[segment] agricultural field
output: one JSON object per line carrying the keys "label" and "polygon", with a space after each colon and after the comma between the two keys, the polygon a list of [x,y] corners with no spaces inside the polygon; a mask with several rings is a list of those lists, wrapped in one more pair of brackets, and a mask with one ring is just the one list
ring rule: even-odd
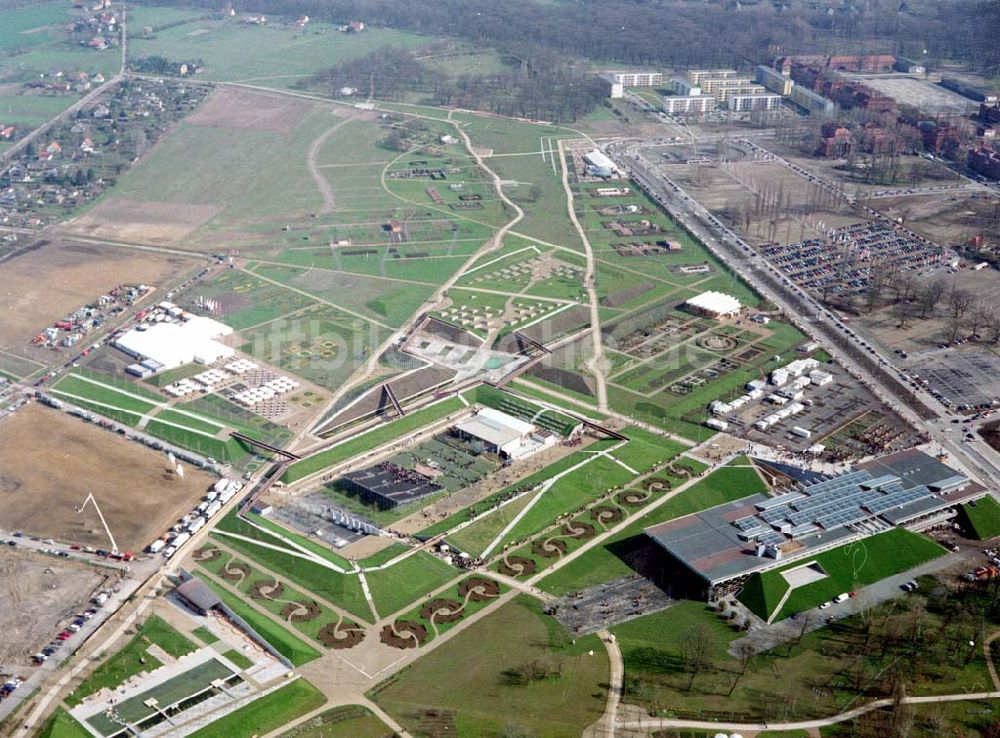
{"label": "agricultural field", "polygon": [[165,456],[59,411],[30,404],[0,423],[0,461],[4,508],[4,527],[70,542],[104,548],[109,545],[106,534],[92,505],[78,514],[76,510],[89,494],[93,492],[121,550],[139,551],[193,507],[215,478],[190,468],[182,479],[178,478]]}
{"label": "agricultural field", "polygon": [[[134,59],[150,56],[162,56],[175,61],[200,60],[204,67],[201,77],[206,80],[250,83],[279,88],[293,87],[296,82],[314,73],[343,61],[362,56],[385,46],[417,47],[429,43],[433,39],[394,30],[371,28],[360,34],[347,34],[328,24],[311,21],[305,29],[292,22],[270,17],[267,25],[260,26],[244,23],[240,17],[222,19],[215,13],[207,14],[203,11],[185,11],[152,7],[137,7],[130,18],[130,25],[136,30],[130,40],[130,54]],[[148,26],[153,33],[143,33],[138,30]]]}

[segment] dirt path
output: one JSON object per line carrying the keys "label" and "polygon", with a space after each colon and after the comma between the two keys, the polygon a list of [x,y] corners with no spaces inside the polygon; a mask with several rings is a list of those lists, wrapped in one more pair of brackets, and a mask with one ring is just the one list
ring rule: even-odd
{"label": "dirt path", "polygon": [[336,209],[336,204],[332,189],[329,182],[320,170],[316,160],[320,150],[329,138],[340,128],[352,119],[344,118],[332,126],[314,140],[309,150],[307,158],[307,168],[317,187],[323,199],[323,204],[320,210],[321,213],[329,213]]}
{"label": "dirt path", "polygon": [[591,318],[590,325],[594,355],[585,363],[595,379],[598,402],[598,409],[604,412],[608,411],[606,380],[608,362],[605,356],[600,326],[599,305],[596,288],[596,273],[594,252],[586,233],[575,213],[574,197],[568,181],[568,169],[565,152],[564,140],[557,141],[562,173],[562,185],[566,195],[568,213],[585,249],[587,267],[584,278],[584,284],[589,297]]}

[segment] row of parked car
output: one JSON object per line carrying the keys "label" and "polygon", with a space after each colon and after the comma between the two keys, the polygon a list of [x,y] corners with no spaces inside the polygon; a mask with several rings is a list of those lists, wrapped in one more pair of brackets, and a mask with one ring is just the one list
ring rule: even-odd
{"label": "row of parked car", "polygon": [[50,643],[32,656],[31,661],[36,665],[43,664],[64,644],[83,628],[84,624],[95,616],[110,596],[110,592],[102,591],[92,598],[90,607],[75,616],[73,620],[61,631],[56,635]]}
{"label": "row of parked car", "polygon": [[975,568],[960,575],[960,579],[967,582],[983,581],[992,579],[1000,576],[1000,553],[996,548],[983,549],[983,553],[987,559],[987,564]]}

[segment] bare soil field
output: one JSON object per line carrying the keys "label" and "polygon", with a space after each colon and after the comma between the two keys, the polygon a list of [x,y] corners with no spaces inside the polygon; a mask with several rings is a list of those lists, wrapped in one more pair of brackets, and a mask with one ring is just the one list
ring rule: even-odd
{"label": "bare soil field", "polygon": [[981,235],[995,242],[1000,231],[1000,197],[979,193],[964,191],[949,195],[936,194],[903,196],[888,198],[879,198],[873,201],[872,205],[893,219],[903,217],[907,227],[942,245],[963,243],[973,236]]}
{"label": "bare soil field", "polygon": [[147,245],[164,245],[176,243],[220,212],[221,208],[209,205],[190,203],[159,202],[118,197],[111,197],[79,217],[68,222],[65,227],[66,231],[80,236]]}
{"label": "bare soil field", "polygon": [[286,96],[273,96],[267,94],[229,88],[223,88],[214,94],[192,114],[185,119],[186,123],[200,126],[233,129],[250,129],[282,134],[288,134],[300,123],[312,106],[308,102],[290,99]]}
{"label": "bare soil field", "polygon": [[53,637],[62,625],[87,601],[108,576],[96,568],[83,563],[3,546],[0,550],[0,569],[4,574],[4,584],[0,589],[0,612],[17,617],[4,617],[5,625],[0,630],[0,673],[24,673],[25,660]]}
{"label": "bare soil field", "polygon": [[[667,168],[668,174],[689,191],[691,195],[752,243],[758,246],[768,241],[786,245],[819,235],[821,224],[829,228],[837,228],[855,223],[861,220],[843,205],[839,206],[803,178],[778,163],[764,162],[707,163],[675,164]],[[758,203],[758,196],[763,200],[774,200],[785,203],[783,210],[793,212],[807,209],[813,211],[808,215],[777,215]]]}
{"label": "bare soil field", "polygon": [[0,316],[0,349],[27,356],[30,340],[39,332],[72,311],[88,303],[115,286],[124,283],[140,283],[160,285],[190,265],[180,258],[109,247],[105,248],[76,242],[56,240],[26,251],[0,264]]}
{"label": "bare soil field", "polygon": [[59,411],[31,404],[0,422],[0,497],[4,528],[96,547],[108,547],[107,537],[92,504],[81,514],[75,512],[90,492],[94,494],[120,549],[139,551],[195,505],[215,478],[189,467],[182,481],[172,472],[165,456]]}
{"label": "bare soil field", "polygon": [[[882,345],[893,350],[901,349],[910,353],[935,346],[945,340],[949,320],[947,302],[943,301],[929,318],[908,320],[904,328],[899,328],[899,320],[891,308],[883,308],[854,319]],[[978,301],[993,305],[995,309],[1000,310],[1000,281],[995,270],[988,268],[978,271],[966,268],[953,275],[942,273],[941,277],[948,286],[953,284],[972,293]]]}

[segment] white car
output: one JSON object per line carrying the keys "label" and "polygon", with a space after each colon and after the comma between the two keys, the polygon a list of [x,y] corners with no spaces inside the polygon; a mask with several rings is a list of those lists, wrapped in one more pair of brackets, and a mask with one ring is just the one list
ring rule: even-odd
{"label": "white car", "polygon": [[819,609],[823,610],[828,608],[832,606],[832,602],[831,601],[827,601],[825,602],[819,606]]}

